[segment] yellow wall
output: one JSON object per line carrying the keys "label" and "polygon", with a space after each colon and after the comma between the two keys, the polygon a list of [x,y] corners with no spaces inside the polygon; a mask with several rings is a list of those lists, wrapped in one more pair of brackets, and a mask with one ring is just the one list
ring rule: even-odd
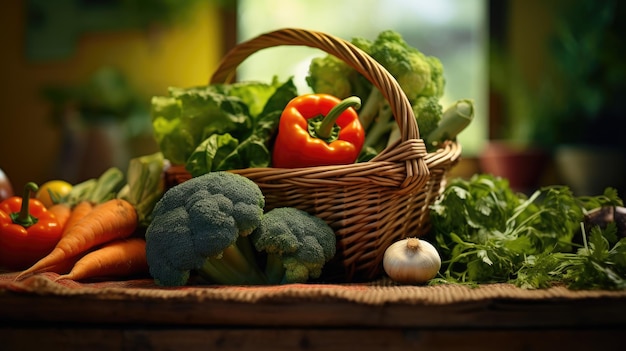
{"label": "yellow wall", "polygon": [[61,136],[60,129],[50,123],[49,104],[41,98],[40,91],[45,84],[78,84],[84,82],[91,73],[103,65],[117,66],[129,79],[132,85],[148,99],[152,95],[165,94],[168,86],[190,86],[206,83],[222,54],[222,25],[219,10],[207,2],[200,3],[186,23],[152,32],[141,29],[84,34],[77,39],[76,49],[72,56],[61,61],[39,62],[29,61],[25,56],[25,0],[7,2],[0,13],[2,28],[0,32],[0,46],[3,52],[0,57],[0,167],[7,174],[18,192],[27,181],[34,181],[40,184],[59,175],[55,164],[60,147]]}

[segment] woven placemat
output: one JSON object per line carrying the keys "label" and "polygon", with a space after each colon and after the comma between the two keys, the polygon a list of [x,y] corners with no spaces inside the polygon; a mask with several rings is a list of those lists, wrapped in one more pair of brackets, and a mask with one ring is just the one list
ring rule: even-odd
{"label": "woven placemat", "polygon": [[416,286],[396,285],[386,279],[364,284],[295,284],[272,286],[228,286],[196,285],[172,288],[159,287],[150,279],[142,279],[81,283],[69,280],[54,281],[58,275],[54,273],[45,273],[32,276],[15,282],[15,273],[0,274],[0,293],[7,292],[22,294],[56,295],[61,296],[79,296],[100,299],[177,299],[183,301],[204,301],[211,300],[250,303],[291,301],[345,301],[369,305],[403,304],[440,305],[495,299],[530,300],[555,299],[579,299],[626,298],[626,291],[573,291],[561,286],[536,290],[521,289],[509,284],[490,284],[474,287],[459,285]]}

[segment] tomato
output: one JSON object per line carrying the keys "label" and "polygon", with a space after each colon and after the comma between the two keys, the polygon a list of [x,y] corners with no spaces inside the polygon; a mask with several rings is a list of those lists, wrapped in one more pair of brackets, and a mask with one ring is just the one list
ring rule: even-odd
{"label": "tomato", "polygon": [[55,203],[52,199],[61,199],[69,194],[73,187],[70,183],[62,180],[51,180],[41,185],[35,196],[35,198],[41,201],[47,208],[51,207]]}
{"label": "tomato", "polygon": [[14,195],[14,191],[11,183],[8,178],[2,170],[1,168],[0,171],[0,201],[1,201]]}

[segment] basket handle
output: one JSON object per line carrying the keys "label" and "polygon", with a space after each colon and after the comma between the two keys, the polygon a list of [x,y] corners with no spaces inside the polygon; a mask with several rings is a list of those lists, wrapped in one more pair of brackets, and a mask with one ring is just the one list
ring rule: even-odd
{"label": "basket handle", "polygon": [[406,141],[410,139],[419,139],[419,131],[411,105],[403,91],[395,79],[386,69],[367,54],[349,42],[325,33],[302,29],[287,28],[266,33],[239,44],[232,49],[225,55],[211,78],[210,83],[228,83],[233,81],[235,75],[236,67],[252,54],[262,49],[281,45],[302,46],[307,46],[320,49],[339,58],[351,66],[378,88],[388,102],[401,132],[401,140]]}

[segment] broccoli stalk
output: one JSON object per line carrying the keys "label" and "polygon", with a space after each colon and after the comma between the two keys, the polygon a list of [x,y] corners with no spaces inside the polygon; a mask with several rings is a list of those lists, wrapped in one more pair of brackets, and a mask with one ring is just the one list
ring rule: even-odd
{"label": "broccoli stalk", "polygon": [[260,285],[268,283],[267,279],[259,267],[253,254],[250,250],[251,246],[248,237],[240,236],[237,240],[235,244],[232,244],[225,248],[219,257],[211,257],[207,258],[201,268],[198,269],[198,273],[207,280],[215,283],[229,285]]}
{"label": "broccoli stalk", "polygon": [[384,97],[381,92],[377,88],[372,86],[370,93],[366,99],[364,104],[359,112],[359,118],[362,125],[365,130],[368,130],[373,122],[378,119],[380,112],[384,107],[387,103]]}
{"label": "broccoli stalk", "polygon": [[283,263],[281,256],[277,254],[269,254],[267,255],[265,271],[264,272],[269,281],[281,283],[283,283],[286,270]]}
{"label": "broccoli stalk", "polygon": [[[397,124],[394,118],[391,110],[388,104],[384,101],[379,103],[375,123],[367,130],[366,137],[364,144],[365,147],[371,147],[379,151],[383,149],[386,146],[388,137],[393,127]],[[378,93],[381,97],[382,94]]]}

